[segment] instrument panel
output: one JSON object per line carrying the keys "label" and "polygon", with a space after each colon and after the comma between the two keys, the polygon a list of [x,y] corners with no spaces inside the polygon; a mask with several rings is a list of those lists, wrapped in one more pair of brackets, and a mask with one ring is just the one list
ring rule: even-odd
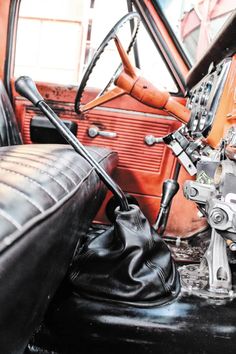
{"label": "instrument panel", "polygon": [[212,126],[219,102],[220,98],[222,94],[226,79],[230,64],[230,59],[225,59],[215,67],[213,63],[209,66],[208,73],[198,84],[193,87],[189,93],[189,98],[187,103],[187,107],[191,110],[191,115],[190,120],[187,126],[189,130],[190,135],[194,138],[195,137],[202,136],[207,137],[211,130]]}

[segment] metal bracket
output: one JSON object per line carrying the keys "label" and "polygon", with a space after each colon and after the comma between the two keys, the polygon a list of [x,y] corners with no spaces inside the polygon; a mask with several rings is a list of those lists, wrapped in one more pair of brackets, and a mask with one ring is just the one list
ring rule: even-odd
{"label": "metal bracket", "polygon": [[210,245],[204,255],[200,264],[191,264],[185,265],[179,268],[180,278],[181,278],[182,292],[191,295],[191,294],[209,299],[226,300],[226,299],[231,300],[236,297],[236,290],[235,285],[232,285],[232,276],[228,261],[226,249],[226,243],[222,237],[217,233],[215,229],[212,229],[212,233]]}
{"label": "metal bracket", "polygon": [[171,148],[175,155],[179,160],[184,167],[191,176],[195,175],[197,172],[197,170],[193,162],[187,154],[183,149],[179,143],[175,140],[173,140],[169,145],[170,149]]}
{"label": "metal bracket", "polygon": [[211,239],[210,244],[208,248],[203,257],[200,267],[200,271],[204,273],[204,272],[208,271],[209,277],[209,291],[216,293],[227,293],[227,294],[231,291],[232,287],[232,278],[231,271],[229,266],[226,248],[226,243],[224,239],[219,235],[215,229],[212,229]]}
{"label": "metal bracket", "polygon": [[209,199],[213,197],[216,191],[215,186],[210,184],[206,184],[200,183],[196,181],[187,180],[184,184],[183,187],[183,192],[186,199],[189,199],[197,203],[202,204],[206,204]]}

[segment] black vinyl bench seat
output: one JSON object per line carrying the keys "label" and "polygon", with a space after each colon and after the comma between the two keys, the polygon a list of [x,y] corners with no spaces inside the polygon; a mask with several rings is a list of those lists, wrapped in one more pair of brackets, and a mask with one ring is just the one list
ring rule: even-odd
{"label": "black vinyl bench seat", "polygon": [[[1,285],[0,300],[0,351],[5,354],[23,352],[31,335],[42,319],[49,303],[66,273],[77,245],[81,238],[85,235],[105,196],[106,189],[93,168],[68,145],[43,145],[20,145],[0,147],[0,281]],[[117,163],[117,155],[108,149],[88,147],[88,150],[107,172],[111,174]]]}

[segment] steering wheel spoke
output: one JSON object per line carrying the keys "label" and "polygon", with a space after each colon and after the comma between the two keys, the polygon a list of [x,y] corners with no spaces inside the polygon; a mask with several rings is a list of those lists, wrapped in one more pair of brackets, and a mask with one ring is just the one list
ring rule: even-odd
{"label": "steering wheel spoke", "polygon": [[108,91],[101,96],[96,97],[96,98],[83,106],[80,107],[80,112],[82,113],[87,111],[95,107],[103,104],[113,99],[121,96],[125,94],[126,92],[122,89],[118,87],[116,87],[111,90]]}
{"label": "steering wheel spoke", "polygon": [[137,77],[135,71],[135,69],[131,63],[127,53],[122,45],[122,44],[118,37],[116,36],[114,39],[118,52],[122,61],[123,66],[124,70],[127,74],[133,78],[135,78]]}

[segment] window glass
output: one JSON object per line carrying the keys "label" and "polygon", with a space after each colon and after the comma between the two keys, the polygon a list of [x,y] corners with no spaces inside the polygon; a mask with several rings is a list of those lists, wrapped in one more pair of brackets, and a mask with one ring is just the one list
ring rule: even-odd
{"label": "window glass", "polygon": [[73,84],[78,83],[80,70],[82,71],[80,64],[85,52],[87,31],[89,14],[89,1],[69,0],[22,0],[21,2],[18,26],[16,47],[15,72],[16,77],[23,74],[31,75],[34,80],[56,83],[67,84]]}
{"label": "window glass", "polygon": [[142,75],[156,86],[160,86],[164,89],[174,93],[178,91],[174,81],[169,71],[157,49],[152,41],[143,24],[141,24],[137,40],[138,49],[140,64]]}
{"label": "window glass", "polygon": [[[128,12],[126,0],[121,1],[121,0],[112,1],[100,0],[95,0],[90,19],[90,40],[87,46],[86,55],[84,61],[84,69],[85,69],[99,46],[113,26]],[[103,89],[107,84],[114,73],[120,64],[120,60],[114,41],[110,41],[108,46],[105,49],[97,63],[88,82],[88,86],[94,88]],[[119,32],[119,37],[124,47],[128,47],[130,37],[131,37],[130,25],[128,21]]]}
{"label": "window glass", "polygon": [[[97,48],[108,32],[119,19],[127,13],[127,0],[122,0],[21,0],[17,37],[14,75],[17,77],[21,75],[28,75],[37,81],[69,85],[78,85],[85,69]],[[140,60],[142,75],[158,86],[162,86],[173,92],[177,91],[175,84],[156,48],[142,25],[138,34],[138,55]],[[115,45],[111,43],[91,76],[89,86],[103,89],[119,65],[120,61]],[[121,31],[119,36],[124,46],[127,47],[131,35],[129,22]],[[134,53],[130,53],[131,61]]]}

